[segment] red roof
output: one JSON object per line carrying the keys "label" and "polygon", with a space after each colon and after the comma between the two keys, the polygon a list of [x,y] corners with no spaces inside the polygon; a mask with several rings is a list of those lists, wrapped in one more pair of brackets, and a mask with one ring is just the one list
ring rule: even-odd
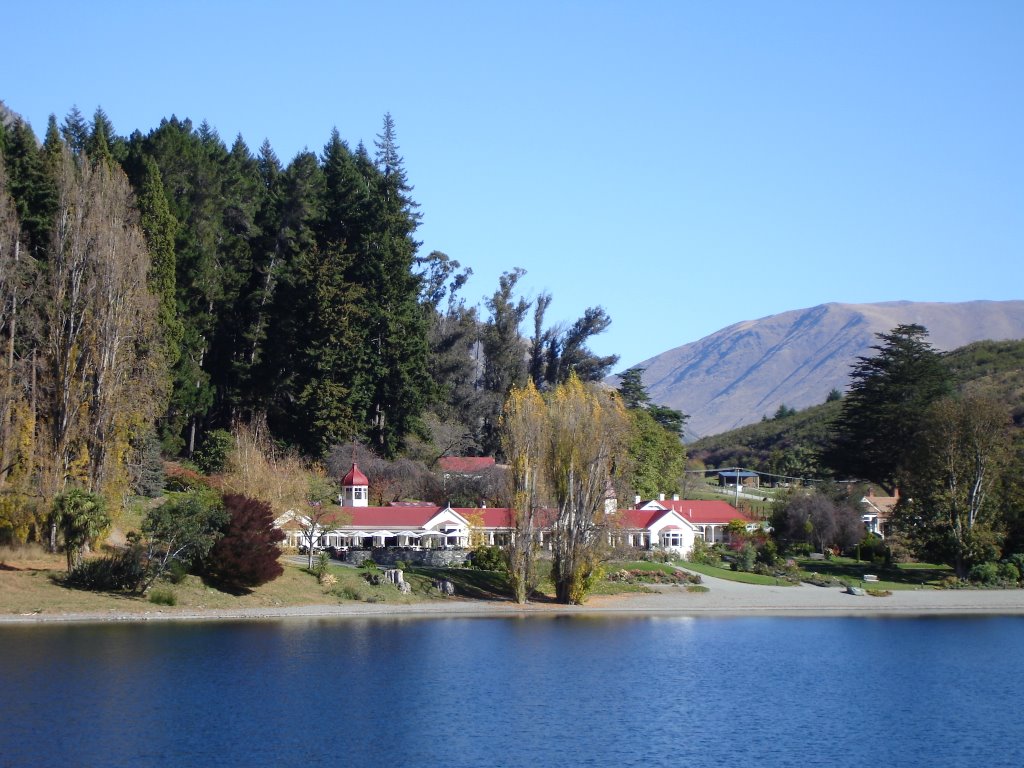
{"label": "red roof", "polygon": [[645,510],[629,509],[620,511],[621,519],[624,527],[632,529],[649,529],[654,523],[668,512],[661,510]]}
{"label": "red roof", "polygon": [[335,519],[341,520],[344,525],[351,527],[383,529],[400,528],[418,528],[426,524],[442,508],[435,506],[427,507],[347,507],[340,509]]}
{"label": "red roof", "polygon": [[472,516],[478,516],[482,519],[484,528],[510,528],[512,524],[511,510],[507,508],[487,508],[453,508],[454,511],[468,520]]}
{"label": "red roof", "polygon": [[342,486],[368,486],[369,484],[368,478],[358,469],[357,465],[354,461],[351,469],[342,480]]}
{"label": "red roof", "polygon": [[719,500],[668,500],[657,502],[663,506],[669,507],[689,521],[696,524],[727,524],[731,521],[738,520],[748,523],[754,522],[751,518],[747,517],[727,502]]}
{"label": "red roof", "polygon": [[438,466],[443,472],[460,473],[469,473],[480,472],[496,465],[494,457],[443,457],[438,460]]}

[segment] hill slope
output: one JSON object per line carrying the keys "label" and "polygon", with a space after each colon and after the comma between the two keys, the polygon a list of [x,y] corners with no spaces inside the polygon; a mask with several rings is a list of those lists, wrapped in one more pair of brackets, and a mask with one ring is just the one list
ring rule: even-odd
{"label": "hill slope", "polygon": [[[832,422],[840,413],[842,401],[834,401],[812,406],[795,413],[702,438],[689,446],[689,455],[713,467],[739,466],[777,474],[801,477],[820,477],[828,473],[819,463],[818,455],[828,442]],[[955,383],[960,390],[982,392],[1006,404],[1007,411],[1017,428],[1018,440],[1024,432],[1024,341],[981,341],[946,353],[943,358],[952,372]]]}
{"label": "hill slope", "polygon": [[798,409],[823,402],[832,389],[845,390],[851,365],[857,356],[870,356],[876,333],[887,332],[902,323],[919,323],[929,330],[929,342],[939,350],[950,350],[980,340],[1024,339],[1024,301],[976,301],[960,303],[930,303],[896,302],[872,304],[826,304],[732,325],[696,342],[681,346],[640,363],[646,370],[643,378],[653,401],[689,413],[688,437],[697,438],[760,421],[763,416],[771,416],[781,404]]}

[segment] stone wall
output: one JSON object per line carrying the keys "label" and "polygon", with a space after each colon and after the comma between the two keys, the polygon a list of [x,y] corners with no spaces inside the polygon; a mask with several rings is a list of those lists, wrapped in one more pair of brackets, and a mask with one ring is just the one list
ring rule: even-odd
{"label": "stone wall", "polygon": [[344,553],[344,561],[356,566],[360,565],[368,559],[372,559],[378,566],[387,567],[393,567],[399,561],[412,565],[417,565],[431,567],[455,567],[464,565],[469,554],[469,550],[459,549],[428,549],[416,550],[401,548],[376,548],[371,550],[352,550]]}

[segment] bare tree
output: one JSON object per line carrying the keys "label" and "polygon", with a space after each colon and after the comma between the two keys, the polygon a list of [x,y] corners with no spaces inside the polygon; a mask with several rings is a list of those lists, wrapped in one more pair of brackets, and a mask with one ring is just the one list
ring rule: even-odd
{"label": "bare tree", "polygon": [[128,488],[125,461],[133,431],[152,420],[158,398],[154,388],[165,377],[153,374],[162,366],[154,336],[156,332],[156,305],[145,282],[150,260],[137,222],[130,185],[122,172],[103,163],[92,165],[84,155],[74,156],[65,148],[61,161],[58,182],[58,209],[50,251],[44,367],[47,398],[44,415],[49,437],[51,468],[44,494],[59,492],[71,480],[113,499]]}

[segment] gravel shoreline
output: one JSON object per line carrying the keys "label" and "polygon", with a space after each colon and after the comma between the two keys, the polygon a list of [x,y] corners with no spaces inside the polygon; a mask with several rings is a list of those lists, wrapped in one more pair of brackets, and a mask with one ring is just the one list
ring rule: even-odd
{"label": "gravel shoreline", "polygon": [[510,602],[454,599],[411,604],[363,603],[199,610],[166,608],[140,612],[116,611],[81,613],[0,614],[0,625],[63,623],[86,623],[235,620],[413,618],[511,617],[577,615],[720,616],[862,616],[1024,615],[1024,590],[917,590],[895,591],[887,597],[853,596],[838,588],[805,585],[784,587],[748,585],[704,576],[705,592],[688,592],[676,586],[654,587],[655,593],[592,597],[584,606],[567,606],[548,603],[531,603],[523,607]]}

